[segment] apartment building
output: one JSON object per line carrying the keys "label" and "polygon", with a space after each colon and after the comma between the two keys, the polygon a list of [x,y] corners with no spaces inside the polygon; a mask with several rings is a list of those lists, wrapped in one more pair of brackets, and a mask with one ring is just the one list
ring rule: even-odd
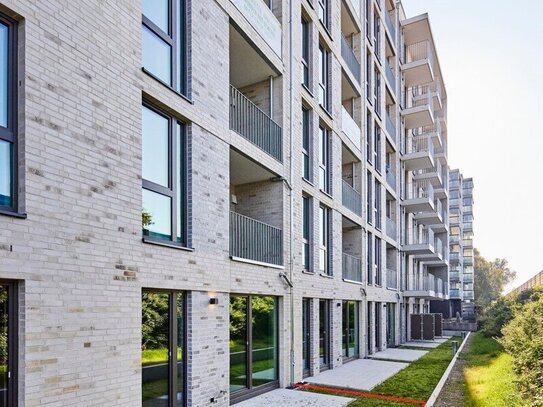
{"label": "apartment building", "polygon": [[387,0],[198,0],[88,2],[9,0],[0,3],[0,260],[2,376],[0,395],[5,406],[225,406],[397,345],[409,338],[409,314],[429,311],[429,300],[448,298],[448,195],[446,93],[427,14],[408,19],[400,4]]}
{"label": "apartment building", "polygon": [[432,303],[432,311],[442,312],[445,318],[455,318],[458,314],[465,319],[474,319],[474,261],[473,232],[473,178],[465,178],[458,169],[450,169],[449,191],[450,195],[449,210],[450,233],[449,238],[450,244],[449,301]]}

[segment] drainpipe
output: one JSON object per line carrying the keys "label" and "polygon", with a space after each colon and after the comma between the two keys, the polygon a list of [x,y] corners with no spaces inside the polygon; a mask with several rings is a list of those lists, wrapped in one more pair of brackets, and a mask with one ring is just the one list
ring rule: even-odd
{"label": "drainpipe", "polygon": [[[292,183],[294,175],[293,170],[293,159],[292,155],[293,151],[293,101],[294,97],[293,84],[293,65],[294,61],[293,50],[293,0],[289,0],[289,137],[289,164],[290,168],[289,183],[289,199],[290,203],[289,214],[289,232],[290,236],[289,243],[289,267],[290,281],[293,282],[293,221],[293,200]],[[290,384],[294,387],[294,368],[295,364],[294,351],[294,290],[292,284],[289,289],[290,291],[290,362]]]}

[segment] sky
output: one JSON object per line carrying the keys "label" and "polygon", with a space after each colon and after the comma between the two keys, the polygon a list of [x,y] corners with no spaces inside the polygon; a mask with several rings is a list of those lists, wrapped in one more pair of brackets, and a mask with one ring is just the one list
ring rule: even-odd
{"label": "sky", "polygon": [[543,269],[543,24],[540,19],[543,14],[543,1],[539,0],[401,0],[408,18],[428,12],[448,97],[448,128],[449,166],[460,169],[464,176],[474,178],[474,245],[486,259],[507,258],[511,269],[517,271],[517,278],[505,291],[521,284]]}

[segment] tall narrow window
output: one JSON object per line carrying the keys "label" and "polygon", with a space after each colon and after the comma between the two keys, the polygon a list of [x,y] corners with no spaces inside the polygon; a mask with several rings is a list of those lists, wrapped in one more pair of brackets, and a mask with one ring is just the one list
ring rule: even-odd
{"label": "tall narrow window", "polygon": [[330,365],[330,300],[319,300],[319,350],[320,372],[328,369]]}
{"label": "tall narrow window", "polygon": [[367,236],[367,283],[369,284],[373,284],[373,271],[374,267],[373,262],[373,237],[371,233],[368,233]]}
{"label": "tall narrow window", "polygon": [[302,84],[306,86],[309,90],[310,86],[310,46],[311,42],[310,35],[310,26],[308,22],[302,17],[301,27],[302,35],[302,45],[301,43],[302,51],[301,59],[302,65]]}
{"label": "tall narrow window", "polygon": [[16,109],[17,105],[17,64],[16,23],[0,15],[0,211],[11,212],[16,212],[18,208],[17,201],[17,125],[16,121],[17,115]]}
{"label": "tall narrow window", "polygon": [[374,109],[376,113],[380,118],[381,116],[381,78],[380,73],[377,67],[375,65],[374,70]]}
{"label": "tall narrow window", "polygon": [[358,301],[343,301],[342,306],[342,326],[343,330],[342,335],[342,356],[344,357],[344,361],[358,357],[358,328],[359,324],[358,311]]}
{"label": "tall narrow window", "polygon": [[329,110],[329,52],[323,45],[319,45],[319,103],[325,110]]}
{"label": "tall narrow window", "polygon": [[329,3],[328,5],[329,0],[318,0],[318,11],[319,19],[324,26],[325,28],[329,29],[329,9],[328,11]]}
{"label": "tall narrow window", "polygon": [[381,53],[381,33],[380,35],[381,27],[381,23],[380,19],[379,14],[375,13],[374,16],[373,26],[374,32],[374,47],[376,56],[380,59]]}
{"label": "tall narrow window", "polygon": [[164,242],[176,245],[186,245],[186,164],[185,156],[186,152],[185,129],[183,124],[175,119],[145,104],[142,109],[142,223],[143,237],[144,241]]}
{"label": "tall narrow window", "polygon": [[381,349],[381,318],[382,306],[380,302],[375,302],[375,335],[374,334],[375,340],[375,350],[378,351]]}
{"label": "tall narrow window", "polygon": [[319,187],[323,192],[330,193],[330,172],[329,174],[330,162],[329,164],[330,156],[329,147],[330,143],[329,138],[329,131],[320,125],[319,130]]}
{"label": "tall narrow window", "polygon": [[18,320],[17,303],[17,287],[15,283],[5,282],[0,282],[0,406],[15,406],[17,402],[16,396],[17,382],[17,368],[16,364],[17,358],[17,324]]}
{"label": "tall narrow window", "polygon": [[311,254],[312,240],[312,229],[313,231],[312,222],[311,211],[312,207],[311,202],[312,202],[311,198],[305,196],[302,198],[303,222],[302,228],[303,230],[303,235],[302,239],[303,245],[303,266],[304,270],[308,271],[312,270]]}
{"label": "tall narrow window", "polygon": [[367,175],[367,191],[366,195],[367,201],[366,209],[367,215],[367,223],[372,224],[373,214],[373,202],[372,197],[373,181],[371,173],[368,170]]}
{"label": "tall narrow window", "polygon": [[368,301],[367,306],[367,351],[368,355],[372,354],[373,332],[372,316],[373,310],[373,303]]}
{"label": "tall narrow window", "polygon": [[372,151],[372,125],[373,121],[371,113],[368,110],[366,120],[366,157],[368,162],[372,163],[373,156]]}
{"label": "tall narrow window", "polygon": [[147,406],[181,407],[185,406],[186,399],[185,358],[186,351],[185,342],[185,312],[184,295],[178,292],[150,291],[144,291],[142,295],[142,338],[141,342],[142,352],[142,405]]}
{"label": "tall narrow window", "polygon": [[367,39],[371,41],[371,17],[370,19],[371,13],[371,6],[372,0],[365,0],[365,15],[366,35]]}
{"label": "tall narrow window", "polygon": [[141,0],[142,14],[142,64],[145,71],[182,94],[186,94],[186,77],[187,73],[186,62],[186,44],[187,40],[186,17],[186,5],[185,0]]}
{"label": "tall narrow window", "polygon": [[310,122],[311,110],[302,109],[302,143],[303,165],[303,178],[309,181],[312,181],[311,161],[311,133]]}
{"label": "tall narrow window", "polygon": [[382,268],[381,247],[381,239],[376,237],[375,240],[375,252],[374,256],[375,262],[375,284],[378,285],[382,285]]}
{"label": "tall narrow window", "polygon": [[303,376],[306,377],[310,375],[311,361],[311,300],[307,298],[303,298],[302,301],[302,362]]}
{"label": "tall narrow window", "polygon": [[371,53],[367,52],[366,63],[366,95],[367,99],[370,104],[373,104],[372,91],[372,82],[371,78],[372,74],[372,67],[373,65],[372,60]]}
{"label": "tall narrow window", "polygon": [[276,387],[278,379],[278,327],[277,302],[275,297],[267,296],[235,296],[230,297],[230,401],[236,401],[248,394],[256,392],[267,387]]}
{"label": "tall narrow window", "polygon": [[373,150],[374,158],[373,163],[376,170],[380,173],[381,173],[382,162],[381,153],[381,130],[378,124],[376,123],[375,122],[374,131],[374,141]]}
{"label": "tall narrow window", "polygon": [[319,210],[319,271],[324,274],[331,275],[330,260],[329,246],[330,240],[330,212],[329,208],[320,205]]}
{"label": "tall narrow window", "polygon": [[375,226],[377,229],[381,229],[382,225],[381,212],[382,214],[381,207],[381,185],[379,181],[375,179],[374,188],[374,197],[375,195],[374,204],[374,216]]}

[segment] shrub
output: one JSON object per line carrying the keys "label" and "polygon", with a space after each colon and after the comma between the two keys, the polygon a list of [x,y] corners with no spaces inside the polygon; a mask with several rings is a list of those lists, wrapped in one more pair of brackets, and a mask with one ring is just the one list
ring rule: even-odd
{"label": "shrub", "polygon": [[515,311],[514,318],[502,329],[503,337],[500,341],[504,346],[508,353],[512,354],[513,362],[513,368],[519,379],[517,384],[523,396],[530,400],[532,407],[543,407],[543,295],[537,293],[531,296],[531,301],[527,302],[520,308]]}
{"label": "shrub", "polygon": [[500,337],[502,328],[513,318],[513,310],[515,305],[513,301],[507,298],[502,297],[493,303],[492,305],[488,310],[484,318],[481,318],[479,326],[483,335],[487,337]]}

